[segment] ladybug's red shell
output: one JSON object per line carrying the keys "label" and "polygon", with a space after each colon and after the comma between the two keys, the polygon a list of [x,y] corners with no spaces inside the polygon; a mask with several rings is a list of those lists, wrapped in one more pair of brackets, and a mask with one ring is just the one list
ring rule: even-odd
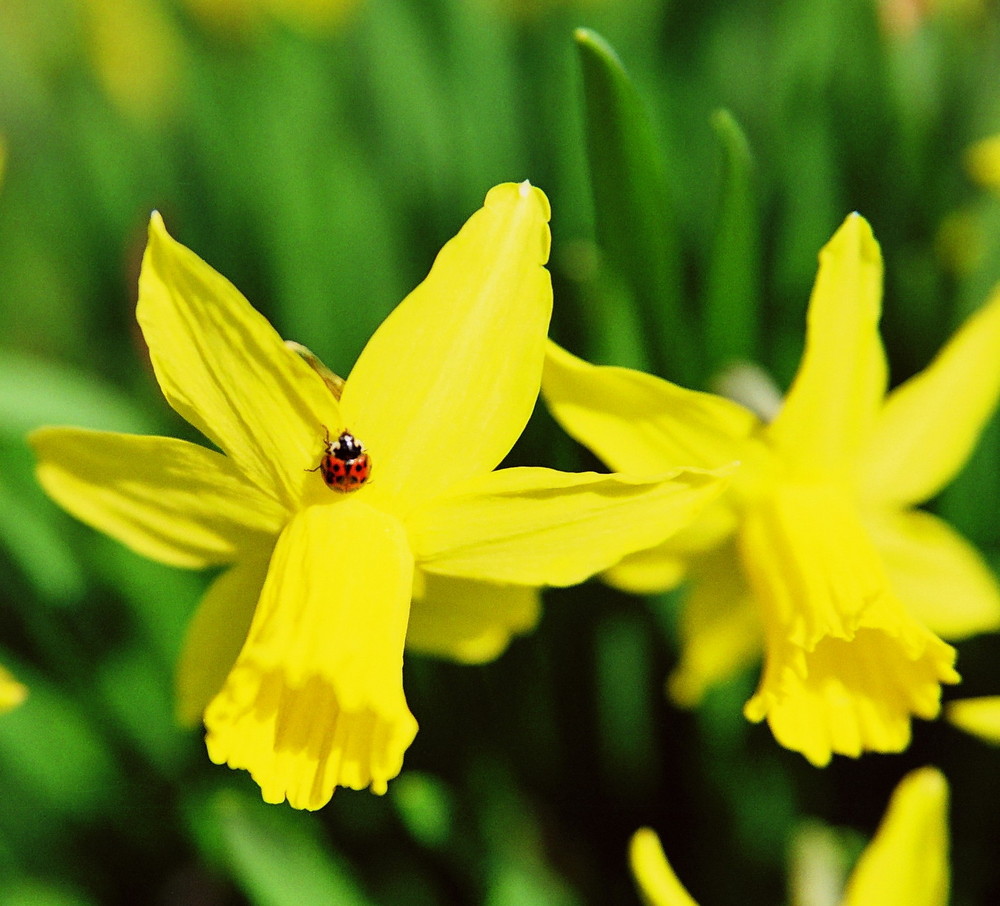
{"label": "ladybug's red shell", "polygon": [[330,442],[327,436],[325,453],[318,468],[327,486],[331,489],[344,492],[356,490],[367,481],[371,471],[371,461],[361,442],[348,432],[344,430],[335,442]]}

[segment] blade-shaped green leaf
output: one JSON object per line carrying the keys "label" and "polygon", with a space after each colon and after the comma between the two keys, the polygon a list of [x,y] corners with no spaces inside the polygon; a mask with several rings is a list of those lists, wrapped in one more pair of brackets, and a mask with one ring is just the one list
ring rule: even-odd
{"label": "blade-shaped green leaf", "polygon": [[213,860],[219,861],[253,906],[299,906],[303,904],[336,904],[340,906],[371,906],[372,901],[362,892],[348,865],[334,853],[324,839],[315,816],[274,807],[229,790],[212,794],[207,800],[193,804],[194,833]]}
{"label": "blade-shaped green leaf", "polygon": [[721,144],[722,156],[722,175],[720,200],[707,276],[703,306],[706,344],[710,364],[714,370],[737,360],[755,361],[757,327],[760,299],[759,250],[759,226],[752,188],[752,159],[747,139],[740,126],[727,110],[719,110],[712,116],[712,126]]}
{"label": "blade-shaped green leaf", "polygon": [[673,221],[662,151],[656,141],[649,117],[636,90],[616,54],[603,38],[589,29],[577,29],[575,39],[582,66],[588,152],[596,214],[597,237],[611,265],[630,287],[640,322],[646,332],[649,358],[664,375],[688,384],[696,378],[694,347],[687,316],[682,307],[682,281],[678,238]]}

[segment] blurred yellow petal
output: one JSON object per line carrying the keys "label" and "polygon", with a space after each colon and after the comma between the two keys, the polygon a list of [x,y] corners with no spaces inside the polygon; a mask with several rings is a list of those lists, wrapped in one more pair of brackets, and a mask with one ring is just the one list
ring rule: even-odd
{"label": "blurred yellow petal", "polygon": [[548,343],[542,387],[544,401],[564,430],[595,453],[610,469],[650,476],[678,466],[716,468],[740,459],[743,442],[761,423],[748,409],[719,396],[688,390],[649,374],[625,368],[596,366],[576,357],[552,342]]}
{"label": "blurred yellow petal", "polygon": [[368,342],[347,380],[340,403],[348,426],[372,451],[379,495],[404,495],[408,505],[431,498],[461,480],[494,468],[505,457],[527,422],[537,398],[552,300],[550,276],[544,267],[549,251],[549,205],[542,191],[525,184],[501,184],[490,191],[484,205],[440,252],[427,278],[391,313]]}
{"label": "blurred yellow petal", "polygon": [[965,159],[966,167],[972,179],[983,187],[994,189],[1000,189],[1000,135],[994,135],[977,141],[966,150]]}
{"label": "blurred yellow petal", "polygon": [[516,468],[487,473],[412,513],[407,523],[416,559],[425,570],[449,575],[536,586],[575,584],[621,560],[627,553],[651,547],[690,523],[725,486],[725,480],[712,472],[680,469],[649,481],[592,473],[566,473],[540,468]]}
{"label": "blurred yellow petal", "polygon": [[708,689],[728,679],[760,658],[763,642],[759,612],[746,584],[732,543],[691,561],[690,587],[679,620],[680,662],[668,679],[668,693],[677,704],[686,707],[696,707]]}
{"label": "blurred yellow petal", "polygon": [[123,111],[144,120],[157,119],[171,113],[179,98],[188,69],[184,61],[185,46],[173,22],[160,3],[143,0],[86,0],[82,5],[85,14],[88,48],[93,65],[110,98]]}
{"label": "blurred yellow petal", "polygon": [[953,478],[968,459],[1000,397],[1000,291],[996,291],[988,302],[963,324],[928,367],[892,392],[879,416],[861,462],[861,490],[869,499],[902,503],[919,503],[938,493]]}
{"label": "blurred yellow petal", "polygon": [[842,906],[947,906],[950,883],[948,829],[947,825],[948,787],[945,778],[937,769],[928,767],[911,772],[898,784],[876,836],[861,856],[848,884]]}
{"label": "blurred yellow petal", "polygon": [[268,569],[271,549],[265,549],[240,561],[217,577],[204,596],[188,626],[176,669],[176,711],[178,722],[185,726],[193,726],[200,722],[206,707],[222,688],[247,638],[251,622]]}
{"label": "blurred yellow petal", "polygon": [[14,678],[6,668],[0,665],[0,714],[15,708],[25,700],[28,694],[28,689]]}
{"label": "blurred yellow petal", "polygon": [[940,711],[940,684],[959,682],[953,666],[956,651],[911,619],[899,608],[887,603],[866,609],[865,622],[849,639],[825,638],[810,652],[776,636],[769,636],[764,674],[756,693],[743,709],[748,720],[758,722],[766,718],[777,742],[804,755],[813,765],[825,766],[834,753],[855,757],[866,751],[899,752],[909,745],[911,717],[933,719]]}
{"label": "blurred yellow petal", "polygon": [[[737,514],[728,497],[721,497],[704,509],[694,521],[674,534],[658,546],[626,555],[621,561],[602,573],[601,579],[614,587],[636,594],[650,594],[669,590],[677,586],[686,577],[689,563],[722,544],[732,536],[738,524]],[[734,481],[742,476],[742,470],[734,469]]]}
{"label": "blurred yellow petal", "polygon": [[179,567],[196,568],[232,562],[242,549],[261,544],[279,532],[286,516],[279,504],[248,483],[227,458],[208,449],[176,439],[128,435],[69,428],[43,428],[32,433],[30,440],[38,458],[37,477],[48,494],[74,516],[148,557]]}
{"label": "blurred yellow petal", "polygon": [[839,474],[852,465],[875,416],[885,390],[886,368],[878,327],[881,310],[882,262],[880,250],[865,219],[852,213],[820,253],[820,266],[809,305],[805,353],[783,407],[767,431],[779,455],[803,476]]}
{"label": "blurred yellow petal", "polygon": [[137,313],[160,387],[171,406],[229,456],[248,481],[290,509],[298,504],[311,477],[305,470],[317,465],[321,453],[324,424],[335,434],[344,428],[337,404],[320,377],[284,343],[272,327],[225,278],[168,235],[158,214],[152,216],[140,280]]}
{"label": "blurred yellow petal", "polygon": [[641,895],[646,906],[699,906],[686,890],[676,876],[665,855],[658,837],[650,828],[640,828],[632,837],[629,848],[629,856],[630,866]]}
{"label": "blurred yellow petal", "polygon": [[994,631],[1000,628],[1000,589],[992,572],[977,550],[944,521],[925,511],[914,510],[874,514],[865,521],[884,563],[893,591],[910,613],[939,635],[948,639],[959,640],[978,633]]}
{"label": "blurred yellow petal", "polygon": [[683,581],[687,568],[685,560],[665,544],[626,555],[623,559],[603,572],[601,576],[602,580],[613,587],[635,594],[652,594],[673,589]]}
{"label": "blurred yellow petal", "polygon": [[956,700],[948,703],[945,707],[945,715],[949,722],[963,730],[974,735],[991,744],[1000,745],[1000,695]]}
{"label": "blurred yellow petal", "polygon": [[407,649],[471,664],[488,662],[502,654],[514,636],[530,631],[536,626],[540,613],[540,594],[538,589],[526,586],[496,584],[418,571],[406,640]]}
{"label": "blurred yellow petal", "polygon": [[308,507],[296,515],[279,538],[245,644],[223,688],[205,711],[206,744],[212,761],[248,770],[261,788],[265,802],[287,801],[295,808],[318,809],[327,803],[337,785],[385,793],[388,782],[400,771],[404,754],[416,734],[417,724],[406,705],[402,684],[402,659],[412,587],[413,562],[402,526],[393,518],[350,496],[330,504]]}

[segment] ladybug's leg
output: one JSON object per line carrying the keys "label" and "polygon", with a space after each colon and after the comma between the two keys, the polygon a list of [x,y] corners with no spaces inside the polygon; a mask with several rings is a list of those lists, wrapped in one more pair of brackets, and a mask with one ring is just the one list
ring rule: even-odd
{"label": "ladybug's leg", "polygon": [[[329,428],[325,425],[321,425],[324,429],[325,435],[324,444],[325,442],[325,453],[329,451],[330,441]],[[314,472],[318,471],[322,468],[323,460],[321,460],[320,465],[311,469],[306,469],[303,471]]]}

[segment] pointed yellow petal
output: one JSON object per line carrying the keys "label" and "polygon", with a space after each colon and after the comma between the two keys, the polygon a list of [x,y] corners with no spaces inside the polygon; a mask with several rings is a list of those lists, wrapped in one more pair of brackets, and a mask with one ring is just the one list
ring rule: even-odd
{"label": "pointed yellow petal", "polygon": [[153,214],[140,278],[137,314],[160,387],[171,406],[224,451],[247,480],[289,508],[298,504],[309,477],[304,470],[316,466],[322,449],[323,424],[334,433],[342,429],[338,406],[319,376],[285,344],[271,326],[226,279],[168,235],[158,214]]}
{"label": "pointed yellow petal", "polygon": [[28,689],[14,678],[6,668],[0,665],[0,715],[20,705],[27,698]]}
{"label": "pointed yellow petal", "polygon": [[937,769],[927,767],[911,772],[900,782],[893,795],[887,812],[874,839],[862,855],[847,886],[842,906],[947,906],[950,886],[948,827],[947,823],[948,787],[945,778]]}
{"label": "pointed yellow petal", "polygon": [[420,572],[414,594],[406,640],[407,650],[449,658],[462,663],[485,663],[501,656],[514,636],[533,630],[540,616],[540,594],[538,589],[525,586],[503,585]]}
{"label": "pointed yellow petal", "polygon": [[267,802],[287,801],[295,808],[318,809],[327,803],[337,785],[383,793],[401,768],[404,755],[418,728],[406,705],[402,684],[402,657],[412,586],[413,563],[402,526],[393,518],[349,496],[330,504],[310,507],[296,515],[279,538],[245,644],[223,688],[205,711],[206,744],[212,761],[249,770]]}
{"label": "pointed yellow petal", "polygon": [[950,701],[945,707],[945,715],[949,722],[991,744],[1000,745],[1000,695]]}
{"label": "pointed yellow petal", "polygon": [[881,310],[882,265],[880,250],[866,220],[852,213],[820,253],[820,266],[809,307],[805,353],[783,408],[767,431],[783,458],[808,475],[837,473],[851,466],[874,418],[885,391],[886,367],[878,327]]}
{"label": "pointed yellow petal", "polygon": [[640,828],[633,836],[630,842],[629,853],[630,866],[640,892],[646,906],[698,906],[677,878],[664,853],[658,837],[650,828]]}
{"label": "pointed yellow petal", "polygon": [[941,490],[967,461],[1000,396],[1000,291],[996,291],[985,306],[967,320],[927,368],[896,389],[887,399],[862,457],[860,477],[862,492],[871,499],[901,503],[923,502]]}
{"label": "pointed yellow petal", "polygon": [[865,522],[881,555],[894,592],[909,612],[937,634],[947,639],[959,640],[978,633],[1000,629],[1000,589],[992,572],[976,549],[944,521],[925,511],[875,513]]}
{"label": "pointed yellow petal", "polygon": [[760,614],[744,579],[734,546],[730,543],[694,560],[691,565],[690,590],[685,598],[679,625],[681,660],[667,682],[669,694],[676,703],[685,707],[697,707],[706,691],[758,660],[764,647]]}
{"label": "pointed yellow petal", "polygon": [[756,694],[747,703],[743,713],[754,723],[766,718],[777,742],[803,754],[813,765],[825,766],[834,753],[856,757],[866,751],[899,752],[909,745],[911,716],[932,719],[940,712],[940,684],[959,682],[953,666],[956,651],[904,614],[903,609],[888,602],[867,608],[863,624],[850,639],[824,638],[810,652],[774,635],[769,635],[765,672]]}
{"label": "pointed yellow petal", "polygon": [[178,567],[197,568],[232,562],[243,549],[259,546],[278,533],[286,516],[280,504],[247,482],[228,458],[197,445],[170,438],[137,436],[68,428],[46,428],[35,431],[29,438],[38,458],[37,477],[48,494],[74,516],[146,556]]}
{"label": "pointed yellow petal", "polygon": [[188,627],[176,670],[176,711],[178,722],[184,726],[193,726],[200,722],[206,707],[222,688],[246,640],[252,619],[268,569],[271,550],[267,549],[248,556],[221,574],[213,583],[203,598]]}
{"label": "pointed yellow petal", "polygon": [[534,586],[575,584],[614,564],[630,552],[654,546],[695,519],[701,510],[724,489],[725,480],[708,471],[678,470],[649,481],[591,473],[573,474],[538,468],[518,468],[489,473],[420,508],[409,516],[408,529],[418,563],[426,570],[449,575]]}
{"label": "pointed yellow petal", "polygon": [[429,498],[462,479],[493,469],[510,449],[527,422],[537,397],[552,300],[549,274],[543,267],[549,255],[548,202],[542,192],[525,184],[504,184],[491,190],[484,205],[440,252],[428,276],[395,310],[372,336],[347,380],[340,403],[347,423],[371,451],[380,494],[405,494],[410,501]]}
{"label": "pointed yellow petal", "polygon": [[741,458],[742,442],[761,424],[758,418],[747,409],[722,397],[688,390],[656,377],[631,369],[590,365],[550,341],[547,350],[542,390],[546,404],[565,431],[593,452],[613,470],[649,476],[678,466],[716,468]]}

